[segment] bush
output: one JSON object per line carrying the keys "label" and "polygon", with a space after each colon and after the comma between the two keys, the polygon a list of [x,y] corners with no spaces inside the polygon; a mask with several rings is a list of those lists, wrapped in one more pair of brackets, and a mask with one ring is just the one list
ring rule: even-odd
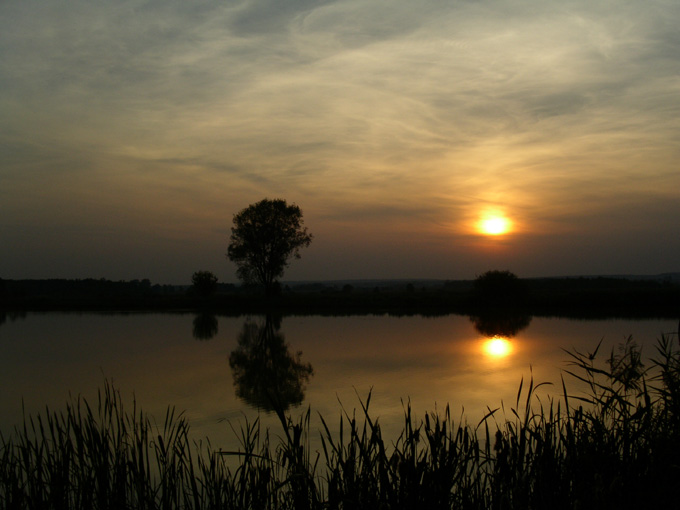
{"label": "bush", "polygon": [[197,271],[192,276],[192,282],[194,291],[198,294],[205,297],[212,295],[216,291],[218,279],[214,274],[208,271]]}
{"label": "bush", "polygon": [[513,305],[524,299],[526,295],[526,285],[515,274],[509,271],[491,270],[477,277],[474,281],[474,290],[478,297],[485,302],[497,304]]}

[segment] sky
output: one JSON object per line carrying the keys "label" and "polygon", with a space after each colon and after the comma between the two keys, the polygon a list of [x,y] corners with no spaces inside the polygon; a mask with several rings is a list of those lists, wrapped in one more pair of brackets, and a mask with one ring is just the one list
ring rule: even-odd
{"label": "sky", "polygon": [[[420,0],[247,0],[201,1],[5,0],[0,3],[0,278],[67,278],[150,279],[155,283],[189,283],[194,270],[210,270],[225,282],[236,282],[235,266],[225,258],[234,213],[264,198],[282,198],[300,207],[314,240],[288,268],[284,280],[399,278],[470,279],[490,269],[510,270],[521,277],[604,274],[654,274],[680,271],[680,4],[677,0]],[[479,227],[490,217],[501,218],[496,236],[485,233]]]}

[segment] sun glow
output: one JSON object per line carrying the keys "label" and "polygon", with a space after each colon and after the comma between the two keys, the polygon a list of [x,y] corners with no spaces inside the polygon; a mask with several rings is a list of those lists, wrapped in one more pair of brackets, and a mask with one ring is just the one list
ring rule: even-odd
{"label": "sun glow", "polygon": [[507,338],[501,337],[493,337],[485,341],[484,346],[484,352],[489,356],[495,358],[502,358],[508,356],[512,350],[512,346],[510,342]]}
{"label": "sun glow", "polygon": [[487,216],[480,221],[478,227],[480,232],[486,235],[495,236],[504,234],[510,231],[511,224],[508,218],[498,215],[491,216]]}

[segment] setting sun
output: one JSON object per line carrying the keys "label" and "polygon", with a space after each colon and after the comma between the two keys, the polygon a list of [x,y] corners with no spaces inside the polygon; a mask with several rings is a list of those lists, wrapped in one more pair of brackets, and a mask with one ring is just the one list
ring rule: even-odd
{"label": "setting sun", "polygon": [[505,234],[510,231],[510,221],[506,218],[502,216],[490,216],[481,220],[479,224],[479,229],[481,233],[493,236]]}

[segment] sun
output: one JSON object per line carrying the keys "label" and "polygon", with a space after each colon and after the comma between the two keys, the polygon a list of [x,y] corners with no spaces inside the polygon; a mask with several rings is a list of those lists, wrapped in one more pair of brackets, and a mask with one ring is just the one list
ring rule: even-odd
{"label": "sun", "polygon": [[484,218],[480,221],[478,226],[480,233],[491,236],[497,236],[510,232],[511,224],[509,219],[500,215],[492,215]]}

